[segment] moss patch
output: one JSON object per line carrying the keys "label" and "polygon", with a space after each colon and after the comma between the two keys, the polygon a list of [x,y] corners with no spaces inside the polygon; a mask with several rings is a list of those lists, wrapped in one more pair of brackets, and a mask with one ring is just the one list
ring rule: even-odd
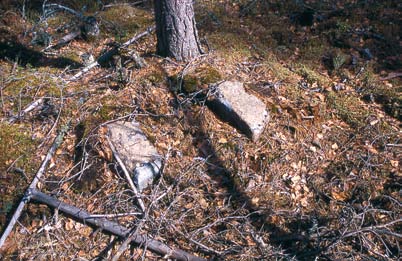
{"label": "moss patch", "polygon": [[[25,184],[27,181],[21,170],[25,173],[33,173],[37,167],[33,161],[33,154],[37,144],[30,136],[25,127],[19,127],[16,125],[10,125],[6,123],[0,123],[0,190],[1,194],[0,201],[0,232],[2,229],[2,224],[5,224],[5,217],[10,214],[18,200],[17,195],[21,195],[25,188]],[[6,170],[12,165],[19,171]]]}
{"label": "moss patch", "polygon": [[154,19],[151,13],[146,11],[129,6],[121,5],[110,8],[100,14],[101,19],[105,21],[104,23],[107,29],[114,31],[115,37],[120,38],[119,40],[123,41],[127,40],[132,37],[135,32],[140,28],[143,28],[152,24]]}
{"label": "moss patch", "polygon": [[300,65],[296,65],[296,73],[298,74],[305,79],[307,83],[312,85],[315,84],[316,84],[321,87],[328,86],[329,86],[329,80],[325,77],[316,72],[316,71],[305,65],[299,64]]}
{"label": "moss patch", "polygon": [[338,116],[352,127],[357,128],[363,127],[365,124],[365,120],[370,113],[366,108],[362,106],[360,99],[351,95],[347,94],[338,94],[334,92],[330,92],[327,96],[329,106],[333,108]]}
{"label": "moss patch", "polygon": [[29,166],[28,162],[26,162],[34,148],[35,148],[36,142],[30,137],[25,128],[19,128],[14,125],[10,125],[6,123],[0,123],[0,152],[1,150],[0,159],[0,170],[1,172],[5,171],[14,160],[21,156],[22,156],[18,164],[20,168],[24,168]]}
{"label": "moss patch", "polygon": [[207,66],[202,66],[195,69],[194,71],[187,74],[183,77],[182,86],[182,90],[188,93],[190,93],[203,89],[207,88],[209,84],[215,83],[221,80],[222,80],[222,76],[218,70],[210,66],[206,65]]}

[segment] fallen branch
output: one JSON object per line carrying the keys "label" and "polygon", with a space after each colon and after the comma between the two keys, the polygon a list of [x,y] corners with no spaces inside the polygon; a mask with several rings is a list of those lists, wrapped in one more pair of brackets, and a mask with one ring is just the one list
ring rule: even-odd
{"label": "fallen branch", "polygon": [[9,123],[14,123],[17,119],[21,118],[26,114],[33,110],[37,107],[42,103],[43,103],[44,99],[42,98],[40,98],[29,105],[22,111],[20,112],[18,116],[14,116],[10,118]]}
{"label": "fallen branch", "polygon": [[380,78],[381,81],[384,81],[399,77],[402,77],[402,73],[400,72],[394,72],[390,73],[387,77]]}
{"label": "fallen branch", "polygon": [[50,45],[43,50],[44,51],[46,51],[53,48],[58,48],[68,43],[79,36],[80,34],[81,36],[81,32],[79,29],[68,34],[61,38],[58,42],[53,45]]}
{"label": "fallen branch", "polygon": [[161,255],[165,258],[187,261],[203,261],[204,259],[190,254],[182,250],[177,249],[173,249],[167,245],[159,241],[150,238],[146,235],[142,234],[136,234],[130,235],[130,230],[114,222],[107,220],[108,219],[91,218],[92,215],[86,211],[71,205],[65,203],[57,199],[35,189],[30,189],[25,197],[38,202],[50,206],[83,223],[98,227],[107,232],[123,238],[127,238],[127,236],[132,236],[131,243],[145,246],[152,251]]}
{"label": "fallen branch", "polygon": [[[53,156],[58,148],[61,144],[65,135],[69,128],[69,123],[68,125],[63,126],[59,133],[54,140],[54,141],[46,156],[41,165],[33,180],[29,186],[27,192],[31,189],[35,189],[46,169],[50,160]],[[7,227],[2,235],[0,239],[0,249],[4,244],[7,238],[11,232],[19,218],[25,205],[29,200],[25,195],[19,204],[12,217]]]}
{"label": "fallen branch", "polygon": [[132,38],[121,45],[113,48],[103,54],[94,62],[85,67],[69,79],[70,81],[74,81],[78,79],[85,73],[89,71],[100,64],[105,62],[115,55],[119,52],[119,50],[126,48],[141,38],[151,33],[155,30],[156,26],[152,26],[147,28],[147,30],[143,32],[138,34]]}
{"label": "fallen branch", "polygon": [[126,251],[133,239],[138,233],[138,232],[144,223],[146,219],[142,219],[135,229],[132,230],[124,240],[120,247],[118,249],[116,253],[111,260],[112,261],[117,261],[119,260],[121,255]]}
{"label": "fallen branch", "polygon": [[65,11],[76,16],[76,17],[81,18],[83,17],[82,13],[76,11],[68,7],[58,4],[47,4],[43,7],[46,9],[47,7],[48,9],[53,8],[53,10],[51,11],[45,12],[45,17],[47,17],[54,13],[57,9],[61,11]]}

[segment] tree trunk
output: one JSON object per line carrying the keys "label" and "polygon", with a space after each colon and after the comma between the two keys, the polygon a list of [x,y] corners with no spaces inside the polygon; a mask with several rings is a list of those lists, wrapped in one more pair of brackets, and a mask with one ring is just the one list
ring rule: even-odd
{"label": "tree trunk", "polygon": [[200,55],[202,52],[199,42],[198,37],[194,15],[192,0],[154,0],[157,41],[157,53],[164,57],[172,57],[179,61],[185,61]]}

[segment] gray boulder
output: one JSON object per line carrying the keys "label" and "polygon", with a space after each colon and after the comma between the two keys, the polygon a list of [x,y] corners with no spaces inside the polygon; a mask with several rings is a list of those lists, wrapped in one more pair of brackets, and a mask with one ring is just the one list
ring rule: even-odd
{"label": "gray boulder", "polygon": [[225,81],[216,85],[216,92],[210,100],[208,104],[209,108],[213,111],[223,120],[228,122],[255,142],[258,139],[263,131],[266,124],[269,120],[269,114],[264,103],[255,96],[247,93],[243,87],[243,83],[239,82]]}

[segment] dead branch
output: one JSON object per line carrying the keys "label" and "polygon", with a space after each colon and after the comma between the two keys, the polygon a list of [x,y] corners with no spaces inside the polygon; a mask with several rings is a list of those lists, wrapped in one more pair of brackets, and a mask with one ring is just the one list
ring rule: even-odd
{"label": "dead branch", "polygon": [[380,78],[381,81],[384,81],[399,77],[401,77],[402,75],[402,73],[400,72],[393,72],[388,75],[388,76]]}
{"label": "dead branch", "polygon": [[81,32],[79,29],[68,34],[61,38],[58,42],[53,45],[50,45],[43,50],[44,51],[46,51],[53,48],[57,48],[64,45],[68,43],[79,36],[80,34],[81,36]]}
{"label": "dead branch", "polygon": [[62,5],[58,4],[47,4],[43,7],[48,9],[53,8],[53,10],[49,11],[46,14],[45,12],[45,17],[47,17],[51,15],[53,13],[59,10],[62,11],[64,11],[74,15],[75,16],[79,18],[81,18],[83,17],[82,13],[76,11],[72,9]]}
{"label": "dead branch", "polygon": [[[108,219],[91,218],[92,215],[86,211],[71,205],[65,203],[57,199],[39,191],[37,189],[31,188],[25,197],[48,206],[54,208],[83,223],[98,227],[104,231],[113,234],[122,238],[125,238],[130,235],[130,230],[114,222],[107,220]],[[164,256],[164,258],[168,258],[186,261],[203,261],[204,259],[190,254],[180,249],[174,249],[161,242],[148,237],[147,235],[141,234],[133,234],[131,242],[138,245],[148,246],[146,247],[154,252]]]}
{"label": "dead branch", "polygon": [[[46,169],[50,160],[53,156],[58,148],[61,144],[65,135],[69,128],[69,123],[62,127],[59,133],[54,140],[54,141],[39,169],[30,185],[29,184],[28,190],[35,189]],[[14,227],[20,216],[25,205],[28,201],[28,197],[24,196],[14,213],[7,227],[2,235],[0,239],[0,248],[1,248]]]}
{"label": "dead branch", "polygon": [[152,27],[148,27],[146,31],[140,33],[135,36],[121,45],[113,48],[106,52],[102,55],[94,62],[85,67],[68,80],[73,81],[74,81],[78,79],[84,74],[89,71],[93,68],[97,66],[101,63],[103,63],[108,60],[119,52],[120,49],[122,49],[126,48],[141,38],[151,33],[155,30],[156,26],[150,26]]}
{"label": "dead branch", "polygon": [[18,119],[22,117],[26,114],[33,110],[37,107],[42,103],[44,102],[44,99],[42,98],[39,99],[33,102],[24,109],[24,110],[19,113],[19,116],[14,116],[10,118],[9,123],[13,123]]}
{"label": "dead branch", "polygon": [[142,219],[135,229],[132,230],[124,240],[120,247],[119,248],[116,253],[111,260],[112,261],[118,261],[121,255],[126,251],[129,246],[130,242],[132,242],[133,238],[138,234],[140,229],[143,225],[145,221],[145,219]]}

